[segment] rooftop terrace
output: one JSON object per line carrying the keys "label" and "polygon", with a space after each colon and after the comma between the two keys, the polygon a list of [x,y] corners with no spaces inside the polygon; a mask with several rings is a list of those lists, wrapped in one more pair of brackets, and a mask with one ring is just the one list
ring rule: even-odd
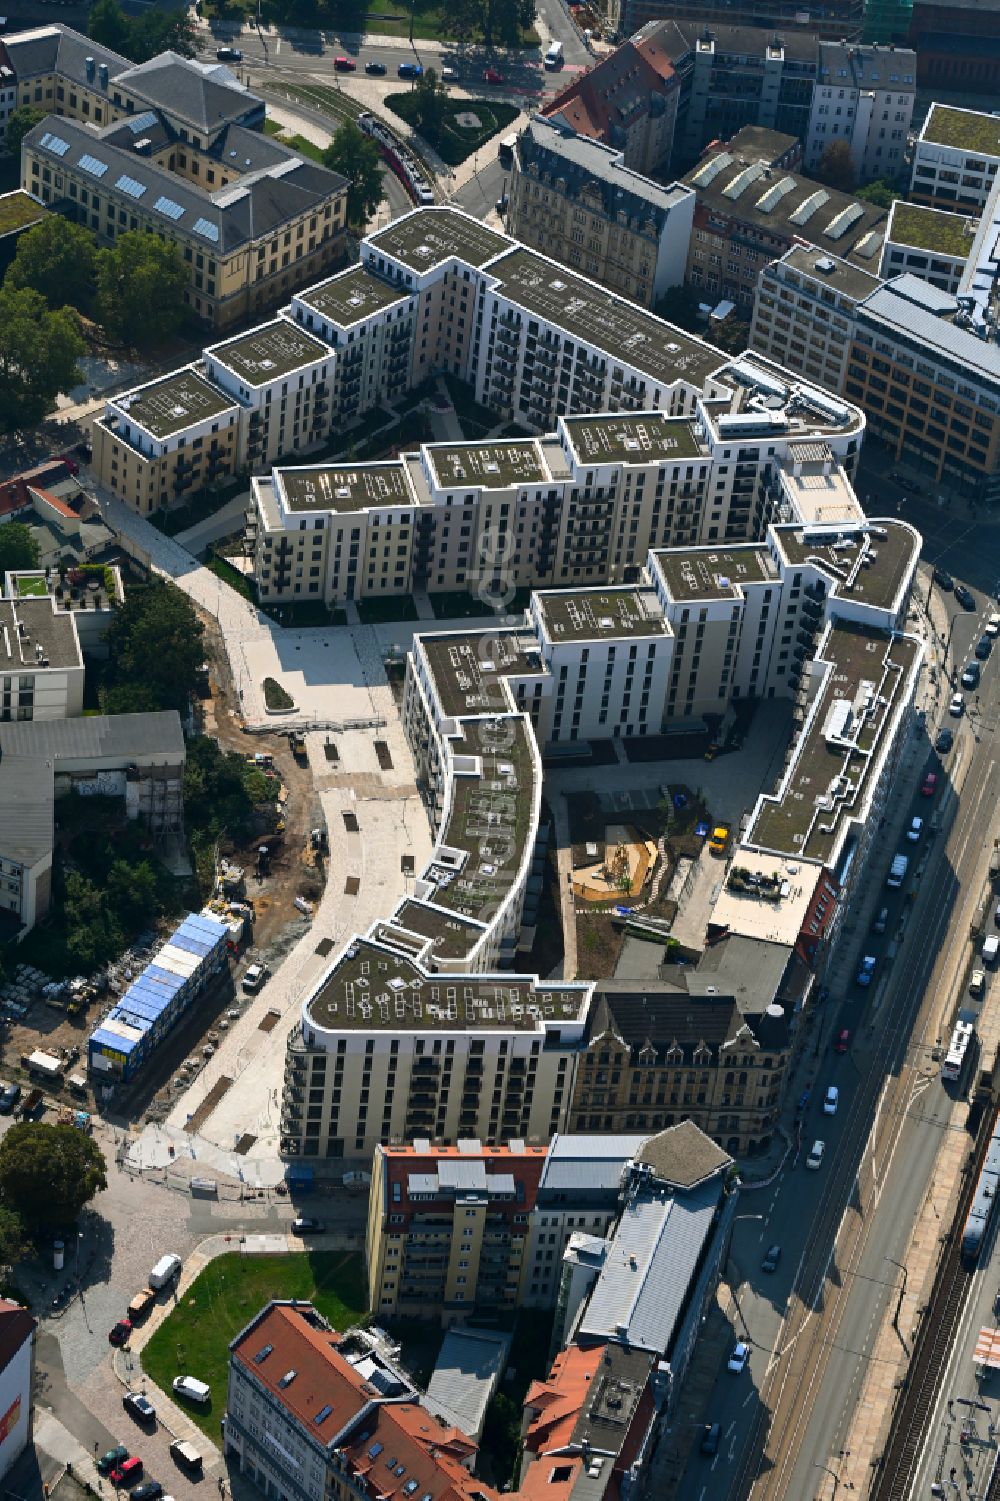
{"label": "rooftop terrace", "polygon": [[593,641],[670,635],[670,630],[653,589],[623,587],[580,591],[543,591],[534,593],[534,602],[550,640],[556,643],[569,640]]}
{"label": "rooftop terrace", "polygon": [[[64,612],[54,610],[54,600],[48,596],[40,598],[22,598],[18,600],[0,600],[0,672],[33,672],[48,669],[63,669],[82,666],[82,659],[78,642],[70,617]],[[19,633],[18,625],[23,626],[23,634]]]}
{"label": "rooftop terrace", "polygon": [[[430,949],[423,962],[428,966],[437,962],[458,960],[464,957],[486,931],[482,925],[452,912],[447,912],[425,903],[410,899],[403,902],[393,916],[390,931],[386,936],[386,942],[393,942],[392,929],[402,929],[430,942]],[[390,925],[379,923],[377,936]]]}
{"label": "rooftop terrace", "polygon": [[920,649],[917,641],[835,620],[823,640],[811,670],[823,677],[793,754],[793,759],[777,796],[760,800],[745,842],[788,855],[812,857],[832,865],[838,861],[851,821],[863,822],[867,814],[873,772],[884,749],[894,717],[907,698],[907,679],[918,662]]}
{"label": "rooftop terrace", "polygon": [[397,220],[368,238],[368,244],[420,274],[453,257],[480,268],[511,245],[512,241],[459,211],[449,208],[421,208]]}
{"label": "rooftop terrace", "polygon": [[707,547],[658,550],[653,554],[667,585],[671,598],[678,602],[735,598],[739,588],[745,585],[771,583],[777,578],[777,571],[766,547],[761,544],[746,544],[725,548]]}
{"label": "rooftop terrace", "polygon": [[967,150],[989,156],[1000,157],[1000,118],[990,113],[950,107],[934,102],[931,107],[919,139],[935,144]]}
{"label": "rooftop terrace", "polygon": [[845,526],[841,532],[811,531],[806,527],[784,526],[774,528],[775,539],[791,566],[812,561],[835,580],[835,592],[840,599],[861,601],[880,609],[892,609],[919,557],[920,538],[908,525],[886,520],[860,526]]}
{"label": "rooftop terrace", "polygon": [[894,205],[886,241],[964,260],[971,250],[976,223],[976,218],[897,200]]}
{"label": "rooftop terrace", "polygon": [[725,355],[629,301],[611,293],[527,248],[517,247],[495,262],[489,270],[498,279],[497,293],[624,365],[668,387],[680,380],[701,387],[708,376],[726,362]]}
{"label": "rooftop terrace", "polygon": [[282,378],[303,367],[331,355],[330,347],[285,318],[278,318],[235,339],[209,347],[205,353],[236,374],[248,386],[259,387]]}
{"label": "rooftop terrace", "polygon": [[159,380],[110,401],[128,420],[133,421],[157,440],[164,440],[196,423],[210,420],[226,412],[238,410],[232,397],[207,381],[190,368],[183,368]]}
{"label": "rooftop terrace", "polygon": [[700,457],[705,451],[696,434],[693,424],[688,419],[668,417],[660,412],[633,416],[621,414],[587,417],[567,417],[562,419],[577,458],[582,464],[603,464],[610,463],[647,464],[661,459],[678,460]]}
{"label": "rooftop terrace", "polygon": [[322,465],[310,467],[276,469],[274,473],[284,507],[292,513],[322,512],[351,513],[374,507],[415,504],[404,467],[396,460],[357,465]]}
{"label": "rooftop terrace", "polygon": [[490,713],[506,714],[512,712],[512,701],[505,685],[508,676],[543,675],[545,671],[534,636],[528,633],[520,634],[512,630],[430,635],[421,632],[418,639],[435,686],[443,715],[448,718]]}
{"label": "rooftop terrace", "polygon": [[585,1006],[589,987],[570,987],[537,982],[518,976],[485,977],[478,975],[456,977],[454,983],[438,982],[419,966],[367,939],[355,939],[339,960],[332,973],[305,1006],[314,1025],[328,1030],[457,1031],[501,1029],[531,1032],[542,1030],[545,1021],[578,1020]]}
{"label": "rooftop terrace", "polygon": [[481,443],[429,444],[425,450],[439,489],[465,485],[496,489],[513,486],[545,483],[551,479],[535,438]]}
{"label": "rooftop terrace", "polygon": [[322,317],[342,327],[349,327],[358,322],[409,298],[412,294],[373,275],[364,266],[358,265],[318,285],[296,295],[296,299],[315,311]]}

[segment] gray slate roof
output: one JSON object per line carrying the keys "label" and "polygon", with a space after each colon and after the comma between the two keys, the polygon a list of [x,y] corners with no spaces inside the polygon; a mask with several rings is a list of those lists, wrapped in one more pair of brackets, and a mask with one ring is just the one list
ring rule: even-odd
{"label": "gray slate roof", "polygon": [[584,187],[597,188],[602,195],[605,213],[612,218],[622,211],[640,226],[651,219],[659,231],[671,211],[689,196],[689,192],[676,184],[666,187],[625,167],[621,153],[543,116],[535,116],[518,139],[518,159],[523,172],[535,165],[540,173],[564,179],[568,196],[576,198]]}
{"label": "gray slate roof", "polygon": [[552,1140],[539,1183],[538,1196],[562,1191],[577,1192],[607,1191],[616,1194],[625,1164],[632,1159],[642,1146],[644,1135],[596,1136],[582,1133],[556,1134]]}
{"label": "gray slate roof", "polygon": [[821,41],[819,49],[820,83],[826,86],[833,86],[841,83],[852,88],[891,90],[897,92],[915,92],[916,54],[912,49],[895,46],[891,52],[887,47],[861,46],[839,42]]}
{"label": "gray slate roof", "polygon": [[178,713],[169,711],[102,716],[98,715],[58,720],[0,723],[0,767],[6,768],[8,757],[32,757],[41,760],[67,758],[75,759],[116,760],[160,754],[164,762],[183,762],[185,755],[184,739]]}
{"label": "gray slate roof", "polygon": [[492,1332],[452,1329],[445,1335],[422,1405],[477,1441],[481,1433],[488,1402],[499,1380],[506,1362],[509,1336]]}
{"label": "gray slate roof", "polygon": [[203,130],[213,130],[228,122],[236,122],[263,108],[263,100],[238,83],[228,69],[197,63],[171,51],[167,51],[119,75],[117,82],[132,94]]}
{"label": "gray slate roof", "polygon": [[86,57],[94,57],[96,67],[103,63],[108,66],[109,80],[114,80],[133,66],[128,60],[64,25],[54,24],[14,33],[0,40],[0,44],[20,80],[56,72],[68,79],[81,83],[87,82]]}
{"label": "gray slate roof", "polygon": [[0,763],[0,855],[30,867],[52,851],[54,836],[54,795],[52,763],[35,755],[9,755],[5,752]]}
{"label": "gray slate roof", "polygon": [[625,1207],[579,1327],[579,1335],[591,1339],[605,1339],[668,1356],[680,1322],[684,1304],[704,1248],[711,1235],[716,1208],[723,1189],[720,1178],[678,1198],[666,1192],[640,1192]]}

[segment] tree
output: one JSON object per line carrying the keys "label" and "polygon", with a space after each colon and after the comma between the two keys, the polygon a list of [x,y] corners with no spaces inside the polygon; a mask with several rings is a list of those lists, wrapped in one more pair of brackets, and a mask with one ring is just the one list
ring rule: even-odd
{"label": "tree", "polygon": [[175,332],[185,317],[185,295],[190,280],[179,247],[148,231],[130,231],[120,236],[113,247],[98,252],[95,263],[98,317],[105,329],[112,335],[144,347],[161,343]]}
{"label": "tree", "polygon": [[134,864],[118,858],[111,866],[105,886],[106,906],[129,932],[137,930],[160,910],[157,876],[152,866],[147,859]]}
{"label": "tree", "polygon": [[21,1261],[30,1248],[30,1240],[21,1217],[15,1209],[0,1203],[0,1267],[11,1268]]}
{"label": "tree", "polygon": [[535,17],[535,0],[485,0],[483,22],[484,39],[487,45],[519,46],[522,28],[529,29],[533,24]]}
{"label": "tree", "polygon": [[849,144],[846,140],[839,139],[830,142],[824,149],[816,175],[819,181],[839,191],[849,192],[853,189],[855,181],[855,168]]}
{"label": "tree", "polygon": [[116,0],[96,0],[89,12],[87,31],[89,37],[107,48],[135,61],[130,51],[131,35],[131,21],[125,14]]}
{"label": "tree", "polygon": [[46,117],[46,112],[31,105],[23,105],[13,110],[8,119],[5,135],[6,145],[12,154],[19,157],[22,141],[25,135]]}
{"label": "tree", "polygon": [[136,63],[141,63],[166,50],[172,50],[185,57],[194,57],[195,30],[185,9],[165,10],[148,9],[135,19],[126,15],[116,0],[95,0],[89,15],[88,36]]}
{"label": "tree", "polygon": [[223,833],[239,830],[247,825],[252,809],[252,802],[246,779],[249,764],[235,752],[223,752],[215,741],[205,736],[195,736],[188,742],[183,785],[185,819],[193,838],[212,839]]}
{"label": "tree", "polygon": [[484,16],[484,7],[483,0],[449,0],[448,11],[448,20],[449,34],[459,41],[467,41],[482,34]]}
{"label": "tree", "polygon": [[323,165],[345,177],[348,182],[347,218],[349,223],[360,226],[364,225],[381,202],[383,192],[381,155],[375,142],[364,134],[354,122],[347,120],[339,127],[323,155]]}
{"label": "tree", "polygon": [[82,379],[77,363],[85,348],[76,314],[69,307],[50,311],[41,295],[29,289],[4,288],[0,289],[0,429],[5,431],[34,426],[44,417],[58,393],[68,390]]}
{"label": "tree", "polygon": [[[172,708],[183,714],[197,683],[198,670],[203,660],[203,630],[186,595],[173,584],[159,579],[128,591],[124,604],[117,609],[107,635],[109,658],[102,707],[105,712],[134,712]],[[114,696],[114,690],[127,689],[128,706]]]}
{"label": "tree", "polygon": [[412,93],[414,111],[413,124],[427,142],[435,147],[439,142],[449,100],[448,90],[433,68],[429,68],[415,83]]}
{"label": "tree", "polygon": [[699,311],[699,306],[702,299],[697,290],[682,284],[667,290],[657,302],[654,309],[657,315],[681,328],[705,336],[705,322]]}
{"label": "tree", "polygon": [[893,203],[900,195],[900,190],[896,188],[886,179],[878,179],[858,187],[855,191],[855,196],[860,200],[872,203],[876,206],[887,209],[891,208]]}
{"label": "tree", "polygon": [[66,875],[62,904],[64,922],[67,933],[67,954],[73,966],[85,973],[91,972],[103,963],[120,953],[126,941],[125,931],[105,902],[102,890],[92,881],[77,871],[69,871]]}
{"label": "tree", "polygon": [[95,254],[95,237],[90,229],[53,214],[19,238],[14,258],[7,272],[4,284],[15,289],[29,288],[40,294],[50,306],[59,307],[69,304],[77,308],[83,307],[89,299],[92,289]]}
{"label": "tree", "polygon": [[0,527],[0,578],[8,571],[21,571],[38,569],[40,556],[38,544],[29,526],[21,523],[9,522]]}
{"label": "tree", "polygon": [[103,1153],[94,1139],[73,1126],[25,1122],[13,1126],[0,1141],[0,1203],[19,1215],[29,1228],[52,1231],[72,1225],[85,1205],[107,1187],[106,1164]]}

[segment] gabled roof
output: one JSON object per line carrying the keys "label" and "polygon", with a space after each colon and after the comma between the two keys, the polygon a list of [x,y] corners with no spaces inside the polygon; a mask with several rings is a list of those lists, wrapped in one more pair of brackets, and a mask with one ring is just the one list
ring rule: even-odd
{"label": "gabled roof", "polygon": [[4,55],[20,80],[56,72],[66,79],[80,83],[87,82],[86,58],[93,57],[97,69],[102,63],[108,67],[109,79],[115,79],[133,66],[127,59],[61,23],[28,29],[6,36],[0,43],[0,61]]}
{"label": "gabled roof", "polygon": [[569,127],[582,135],[614,141],[616,131],[634,119],[637,114],[650,112],[652,98],[666,93],[679,85],[668,59],[658,57],[656,67],[631,41],[627,41],[586,73],[582,74],[544,107],[543,115],[561,118]]}
{"label": "gabled roof", "polygon": [[225,123],[239,121],[249,114],[263,108],[263,100],[246,89],[229,71],[184,58],[172,51],[167,51],[119,75],[117,82],[132,94],[203,130],[213,130]]}
{"label": "gabled roof", "polygon": [[683,1190],[689,1190],[714,1177],[732,1164],[733,1158],[724,1151],[691,1120],[685,1120],[647,1139],[635,1156],[637,1165],[649,1167],[658,1182]]}
{"label": "gabled roof", "polygon": [[32,1335],[36,1327],[36,1321],[27,1310],[11,1300],[0,1299],[0,1373],[4,1370],[17,1352]]}

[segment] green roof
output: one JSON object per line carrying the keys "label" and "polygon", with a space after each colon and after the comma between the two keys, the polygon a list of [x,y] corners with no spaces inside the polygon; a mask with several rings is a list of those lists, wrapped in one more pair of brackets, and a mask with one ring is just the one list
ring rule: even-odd
{"label": "green roof", "polygon": [[564,423],[576,453],[583,463],[615,463],[648,464],[664,459],[674,461],[697,457],[703,452],[689,419],[671,417],[658,412],[639,415],[614,414],[563,418]]}
{"label": "green roof", "polygon": [[1000,119],[990,113],[949,107],[933,103],[920,139],[931,143],[972,151],[996,157],[1000,155]]}
{"label": "green roof", "polygon": [[279,318],[224,343],[211,346],[205,351],[248,385],[256,388],[278,380],[302,368],[332,355],[330,347],[286,318]]}
{"label": "green roof", "polygon": [[896,200],[886,241],[964,260],[971,250],[976,220],[963,215],[906,203]]}
{"label": "green roof", "polygon": [[38,222],[47,215],[48,210],[28,193],[21,189],[0,195],[0,236],[16,232]]}
{"label": "green roof", "polygon": [[536,439],[521,440],[502,440],[482,443],[436,444],[427,445],[426,452],[437,478],[439,488],[470,486],[498,489],[511,486],[546,483],[550,477],[542,461]]}
{"label": "green roof", "polygon": [[297,300],[315,311],[322,317],[343,327],[349,327],[412,296],[411,290],[388,284],[372,274],[364,266],[355,266],[350,270],[297,294]]}

